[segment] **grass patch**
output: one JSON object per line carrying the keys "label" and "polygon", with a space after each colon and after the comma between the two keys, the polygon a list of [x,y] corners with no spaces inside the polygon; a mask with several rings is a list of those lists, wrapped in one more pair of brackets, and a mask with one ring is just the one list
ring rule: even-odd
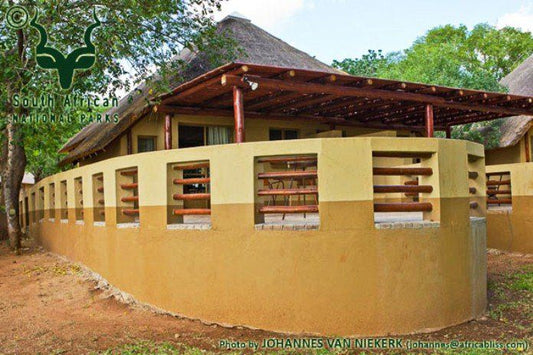
{"label": "grass patch", "polygon": [[528,266],[523,269],[525,271],[516,273],[511,276],[512,282],[510,288],[514,290],[519,291],[523,290],[524,291],[533,292],[533,266]]}

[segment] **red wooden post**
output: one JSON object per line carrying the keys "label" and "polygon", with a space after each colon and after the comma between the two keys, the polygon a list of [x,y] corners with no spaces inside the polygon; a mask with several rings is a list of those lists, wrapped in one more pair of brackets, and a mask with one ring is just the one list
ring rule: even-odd
{"label": "red wooden post", "polygon": [[165,150],[173,149],[172,148],[172,135],[171,118],[170,114],[166,114],[165,117],[165,127],[164,125],[165,133]]}
{"label": "red wooden post", "polygon": [[433,137],[434,135],[434,122],[433,105],[431,104],[426,104],[425,121],[426,119],[426,136],[429,137]]}
{"label": "red wooden post", "polygon": [[233,89],[233,100],[234,114],[235,136],[235,143],[241,143],[245,141],[244,122],[243,94],[241,88],[234,86]]}
{"label": "red wooden post", "polygon": [[128,130],[126,137],[127,137],[127,154],[133,154],[133,139],[131,130],[132,129]]}
{"label": "red wooden post", "polygon": [[447,125],[446,128],[446,137],[447,139],[451,139],[451,137],[452,127],[449,125]]}

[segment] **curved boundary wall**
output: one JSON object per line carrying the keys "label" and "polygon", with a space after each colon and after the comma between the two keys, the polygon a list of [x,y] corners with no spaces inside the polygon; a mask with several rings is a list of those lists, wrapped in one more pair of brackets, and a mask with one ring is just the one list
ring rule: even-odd
{"label": "curved boundary wall", "polygon": [[510,172],[512,203],[512,207],[502,208],[489,208],[487,212],[487,239],[488,247],[507,251],[533,254],[533,163],[518,163],[514,164],[491,165],[486,167],[487,173],[506,172]]}
{"label": "curved boundary wall", "polygon": [[[479,187],[485,185],[483,147],[470,142],[420,138],[326,138],[293,141],[246,143],[152,152],[110,159],[45,178],[30,190],[30,233],[47,249],[85,265],[140,301],[184,316],[227,325],[240,325],[289,333],[310,333],[326,335],[365,336],[409,333],[434,330],[470,320],[482,314],[486,306],[486,236],[484,207],[472,212],[471,200],[485,201],[484,188],[478,189],[479,196],[471,196],[469,173],[475,169]],[[319,225],[317,230],[261,230],[256,227],[256,158],[285,154],[316,154],[318,161]],[[421,194],[421,200],[433,203],[433,212],[424,215],[428,223],[375,224],[372,167],[375,153],[422,153],[428,156],[421,165],[433,168],[433,175],[422,182],[433,185],[433,192]],[[211,174],[211,226],[201,229],[175,229],[168,226],[168,163],[209,161]],[[117,169],[138,168],[139,223],[117,224]],[[95,219],[94,176],[102,176],[105,205],[105,222]],[[67,206],[69,212],[60,211],[61,206]],[[77,191],[78,181],[84,190]]]}

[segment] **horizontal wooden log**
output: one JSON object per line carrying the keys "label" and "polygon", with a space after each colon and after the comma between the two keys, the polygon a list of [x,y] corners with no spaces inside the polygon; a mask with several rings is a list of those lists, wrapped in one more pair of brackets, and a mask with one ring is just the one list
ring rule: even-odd
{"label": "horizontal wooden log", "polygon": [[317,195],[319,191],[315,188],[300,188],[298,189],[271,189],[259,190],[258,193],[259,196],[272,196],[281,195],[285,196],[294,195]]}
{"label": "horizontal wooden log", "polygon": [[315,157],[298,157],[292,156],[294,157],[282,157],[262,158],[258,159],[258,163],[283,163],[302,162],[317,162],[317,158]]}
{"label": "horizontal wooden log", "polygon": [[390,167],[378,167],[373,169],[373,174],[379,176],[392,176],[411,175],[432,176],[433,172],[432,168],[410,167],[388,168]]}
{"label": "horizontal wooden log", "polygon": [[99,181],[103,181],[103,176],[98,176],[97,179]]}
{"label": "horizontal wooden log", "polygon": [[174,200],[209,200],[212,194],[208,193],[193,193],[191,194],[174,194],[173,197]]}
{"label": "horizontal wooden log", "polygon": [[418,185],[418,181],[416,180],[411,180],[410,181],[406,181],[405,180],[404,185]]}
{"label": "horizontal wooden log", "polygon": [[258,176],[259,179],[282,179],[305,178],[316,178],[317,176],[317,171],[313,170],[311,171],[289,171],[275,172],[259,173]]}
{"label": "horizontal wooden log", "polygon": [[173,211],[173,215],[177,215],[175,216],[182,215],[180,216],[187,215],[210,215],[211,213],[211,209],[174,209]]}
{"label": "horizontal wooden log", "polygon": [[138,202],[139,198],[138,196],[125,196],[127,197],[122,197],[121,200],[123,202]]}
{"label": "horizontal wooden log", "polygon": [[507,185],[511,185],[511,180],[503,180],[499,181],[495,180],[489,180],[486,182],[487,186]]}
{"label": "horizontal wooden log", "polygon": [[260,208],[258,212],[267,214],[271,213],[281,213],[285,214],[296,213],[313,213],[318,212],[318,205],[302,205],[298,206],[265,206]]}
{"label": "horizontal wooden log", "polygon": [[121,170],[120,175],[125,176],[134,176],[138,174],[138,170],[136,169],[132,170],[122,171]]}
{"label": "horizontal wooden log", "polygon": [[99,199],[98,202],[98,204],[104,205],[105,203],[104,199]]}
{"label": "horizontal wooden log", "polygon": [[432,211],[432,204],[423,202],[411,202],[407,203],[374,203],[374,211],[377,212],[428,212]]}
{"label": "horizontal wooden log", "polygon": [[178,179],[174,179],[173,182],[174,184],[179,185],[184,185],[201,184],[205,184],[210,183],[210,179],[209,177],[207,178],[196,178]]}
{"label": "horizontal wooden log", "polygon": [[469,171],[468,174],[469,179],[475,179],[479,176],[478,172],[473,171]]}
{"label": "horizontal wooden log", "polygon": [[98,213],[102,216],[105,216],[105,211],[101,211]]}
{"label": "horizontal wooden log", "polygon": [[138,183],[124,183],[126,184],[121,184],[120,186],[122,189],[129,190],[138,188]]}
{"label": "horizontal wooden log", "polygon": [[469,189],[469,193],[472,194],[476,194],[477,190],[475,187],[470,187]]}
{"label": "horizontal wooden log", "polygon": [[184,165],[178,165],[173,167],[174,170],[192,170],[205,168],[209,168],[210,164],[209,162],[202,162],[200,163],[195,163]]}
{"label": "horizontal wooden log", "polygon": [[414,193],[415,196],[418,193],[430,193],[433,191],[433,187],[429,185],[374,185],[374,193],[410,193],[408,194]]}
{"label": "horizontal wooden log", "polygon": [[138,216],[139,214],[139,209],[123,209],[121,213],[127,216]]}
{"label": "horizontal wooden log", "polygon": [[480,206],[479,205],[477,202],[473,201],[471,202],[470,203],[470,209],[476,209]]}
{"label": "horizontal wooden log", "polygon": [[98,187],[97,190],[99,193],[103,193],[104,191],[104,187]]}
{"label": "horizontal wooden log", "polygon": [[495,190],[497,189],[492,190],[490,189],[486,191],[487,196],[488,195],[510,195],[512,194],[511,190]]}
{"label": "horizontal wooden log", "polygon": [[512,199],[488,199],[487,202],[489,204],[512,204]]}

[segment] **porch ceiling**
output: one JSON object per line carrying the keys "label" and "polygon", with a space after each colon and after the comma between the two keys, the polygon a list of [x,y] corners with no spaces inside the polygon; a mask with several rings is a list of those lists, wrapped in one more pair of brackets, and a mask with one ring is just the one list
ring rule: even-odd
{"label": "porch ceiling", "polygon": [[[304,119],[338,125],[357,126],[380,129],[397,129],[417,130],[424,129],[426,105],[433,104],[435,129],[444,130],[448,126],[520,115],[533,116],[533,97],[471,90],[399,81],[360,77],[350,75],[240,63],[232,63],[218,68],[181,85],[168,94],[162,96],[154,109],[162,112],[198,115],[233,116],[233,86],[241,87],[243,91],[245,117],[284,120]],[[252,90],[251,83],[257,84],[257,88]]]}

